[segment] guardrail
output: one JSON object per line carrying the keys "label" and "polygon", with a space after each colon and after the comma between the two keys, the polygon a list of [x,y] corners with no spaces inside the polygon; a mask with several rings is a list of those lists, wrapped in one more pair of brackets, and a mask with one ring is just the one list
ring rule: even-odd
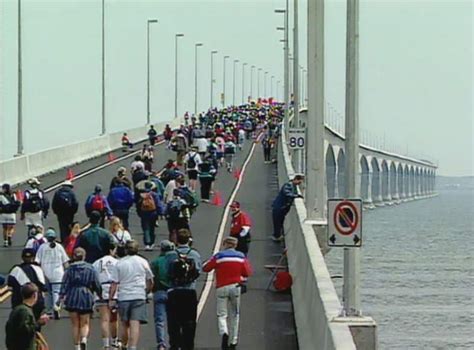
{"label": "guardrail", "polygon": [[[348,325],[335,322],[335,318],[340,314],[341,305],[319,246],[313,227],[304,223],[306,216],[306,208],[302,199],[296,199],[294,206],[286,217],[285,226],[285,240],[287,251],[289,269],[293,279],[292,294],[299,347],[303,350],[357,350]],[[278,146],[278,178],[280,186],[287,182],[290,176],[295,174],[286,144],[285,132],[281,132],[282,136]]]}
{"label": "guardrail", "polygon": [[[7,182],[13,185],[21,183],[32,177],[35,177],[56,171],[63,168],[94,158],[121,147],[121,139],[124,132],[126,132],[133,143],[146,139],[148,126],[145,126],[110,134],[68,145],[52,148],[28,155],[24,155],[0,162],[0,184]],[[161,122],[154,125],[158,132],[164,129],[165,125],[169,123],[172,128],[176,128],[180,125],[181,119],[174,119],[176,120],[165,122]]]}

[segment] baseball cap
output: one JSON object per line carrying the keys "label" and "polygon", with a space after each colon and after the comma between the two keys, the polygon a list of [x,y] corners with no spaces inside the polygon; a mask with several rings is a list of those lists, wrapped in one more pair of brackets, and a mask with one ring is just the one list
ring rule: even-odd
{"label": "baseball cap", "polygon": [[171,251],[175,249],[175,247],[174,243],[169,240],[164,240],[160,242],[160,247],[161,251],[162,251],[166,252]]}
{"label": "baseball cap", "polygon": [[45,236],[47,238],[56,238],[57,236],[56,232],[52,229],[51,228],[46,231]]}
{"label": "baseball cap", "polygon": [[230,208],[240,208],[240,203],[237,201],[233,201],[230,206]]}
{"label": "baseball cap", "polygon": [[24,248],[22,252],[22,258],[34,258],[36,254],[34,249],[30,248]]}

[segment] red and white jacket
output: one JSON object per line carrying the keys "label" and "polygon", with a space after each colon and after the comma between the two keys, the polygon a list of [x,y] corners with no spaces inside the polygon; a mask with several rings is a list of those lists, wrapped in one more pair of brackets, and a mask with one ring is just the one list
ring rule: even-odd
{"label": "red and white jacket", "polygon": [[216,288],[218,288],[233,284],[244,282],[251,274],[251,268],[249,263],[244,254],[234,249],[226,249],[216,254],[203,265],[203,271],[205,272],[216,271]]}
{"label": "red and white jacket", "polygon": [[245,237],[249,232],[251,228],[252,224],[249,215],[242,211],[240,211],[232,215],[232,221],[230,231],[230,235],[237,238],[240,236],[241,237]]}

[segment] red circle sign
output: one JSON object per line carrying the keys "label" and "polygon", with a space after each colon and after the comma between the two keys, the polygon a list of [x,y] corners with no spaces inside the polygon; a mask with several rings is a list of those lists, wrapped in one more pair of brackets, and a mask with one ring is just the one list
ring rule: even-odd
{"label": "red circle sign", "polygon": [[345,235],[350,235],[357,229],[359,218],[358,212],[356,207],[350,202],[345,201],[338,204],[335,208],[333,218],[335,227],[340,234]]}

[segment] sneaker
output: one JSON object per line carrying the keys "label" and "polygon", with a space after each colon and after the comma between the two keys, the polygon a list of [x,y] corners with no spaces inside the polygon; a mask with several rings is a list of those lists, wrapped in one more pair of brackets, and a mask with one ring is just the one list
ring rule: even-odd
{"label": "sneaker", "polygon": [[228,348],[229,350],[233,349],[237,349],[237,344],[231,344]]}
{"label": "sneaker", "polygon": [[145,247],[145,251],[151,251],[152,249],[150,245],[146,245]]}
{"label": "sneaker", "polygon": [[4,240],[4,247],[8,247],[8,241],[6,240]]}
{"label": "sneaker", "polygon": [[278,243],[283,241],[284,239],[283,235],[282,235],[278,237],[272,236],[271,238],[273,242],[277,242]]}
{"label": "sneaker", "polygon": [[115,349],[121,349],[121,342],[117,339],[119,338],[113,338],[111,341],[111,347]]}
{"label": "sneaker", "polygon": [[202,202],[207,203],[211,202],[210,201],[209,199],[202,199]]}
{"label": "sneaker", "polygon": [[222,336],[221,349],[223,350],[227,350],[229,349],[228,345],[228,341],[229,339],[228,334],[225,334],[225,332]]}
{"label": "sneaker", "polygon": [[58,310],[54,310],[53,312],[53,316],[55,320],[60,320],[60,311]]}
{"label": "sneaker", "polygon": [[8,237],[7,242],[8,240],[8,246],[12,246],[12,237]]}
{"label": "sneaker", "polygon": [[80,345],[81,350],[87,350],[87,343],[81,342]]}

